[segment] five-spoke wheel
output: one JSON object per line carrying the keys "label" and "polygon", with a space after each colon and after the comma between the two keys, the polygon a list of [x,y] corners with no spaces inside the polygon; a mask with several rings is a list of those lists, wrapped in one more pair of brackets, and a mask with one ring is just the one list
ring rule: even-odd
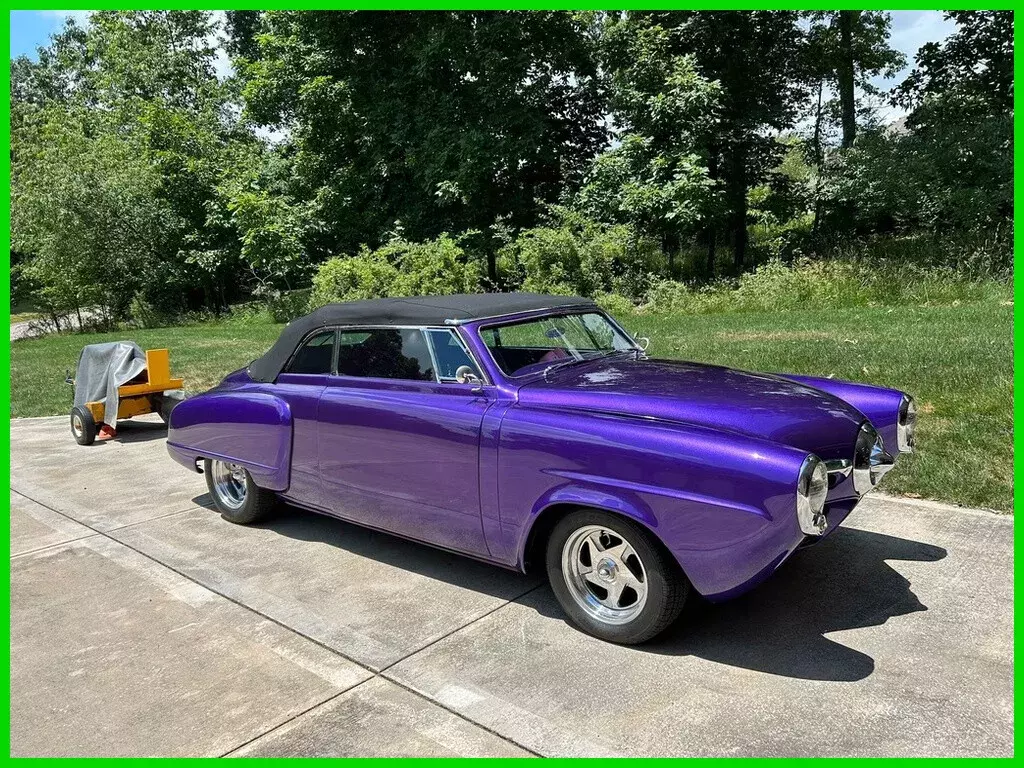
{"label": "five-spoke wheel", "polygon": [[643,610],[647,597],[647,578],[644,566],[634,547],[620,534],[603,526],[589,525],[578,529],[566,540],[562,550],[562,571],[571,595],[581,608],[599,620],[611,624],[625,624]]}
{"label": "five-spoke wheel", "polygon": [[623,643],[639,643],[654,637],[678,617],[689,591],[689,583],[676,562],[641,525],[630,520],[598,510],[581,509],[568,514],[555,525],[547,544],[547,570],[553,591],[572,621],[591,634],[609,641]]}

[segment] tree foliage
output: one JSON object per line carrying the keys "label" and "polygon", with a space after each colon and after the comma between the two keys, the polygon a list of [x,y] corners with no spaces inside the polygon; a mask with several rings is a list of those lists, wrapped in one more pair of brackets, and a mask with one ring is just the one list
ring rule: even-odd
{"label": "tree foliage", "polygon": [[379,244],[398,223],[411,239],[431,238],[442,231],[485,230],[500,216],[518,227],[535,223],[539,200],[554,201],[605,139],[599,121],[604,107],[590,44],[587,17],[563,13],[515,12],[407,12],[281,12],[264,13],[253,58],[240,60],[247,112],[256,122],[290,129],[301,177],[301,196],[312,202],[314,216],[330,224],[313,247],[324,253],[350,250],[362,243]]}
{"label": "tree foliage", "polygon": [[[344,298],[514,288],[597,295],[606,303],[677,291],[672,280],[736,276],[768,259],[812,258],[854,238],[894,234],[1005,244],[1012,214],[1013,14],[1002,11],[952,11],[956,32],[919,49],[911,75],[888,95],[873,84],[903,68],[905,58],[891,46],[891,16],[881,11],[372,12],[358,11],[229,11],[223,29],[210,11],[96,11],[83,26],[70,21],[32,58],[11,59],[12,272],[19,294],[56,313],[97,306],[111,320],[165,321],[181,312],[258,298],[275,306],[302,302],[312,282],[313,303]],[[907,111],[899,123],[885,125],[873,108],[883,98]],[[222,47],[232,58],[232,73],[217,67]]]}

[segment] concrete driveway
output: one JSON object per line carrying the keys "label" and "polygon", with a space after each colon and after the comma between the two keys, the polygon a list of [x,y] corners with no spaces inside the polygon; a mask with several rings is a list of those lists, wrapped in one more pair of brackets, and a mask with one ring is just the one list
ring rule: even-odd
{"label": "concrete driveway", "polygon": [[140,420],[121,426],[119,441],[82,448],[73,443],[65,418],[14,420],[11,426],[11,748],[13,755],[1011,755],[1013,731],[1012,588],[1012,519],[927,503],[870,497],[831,540],[798,554],[769,582],[743,598],[720,606],[692,604],[667,636],[639,649],[597,642],[566,624],[548,588],[539,581],[337,521],[289,509],[275,521],[254,529],[233,526],[211,511],[202,477],[187,472],[167,458],[161,425]]}

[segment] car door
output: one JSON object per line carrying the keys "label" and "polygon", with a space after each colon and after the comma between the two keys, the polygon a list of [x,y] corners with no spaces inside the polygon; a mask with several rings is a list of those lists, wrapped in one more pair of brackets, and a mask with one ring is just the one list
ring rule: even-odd
{"label": "car door", "polygon": [[326,507],[341,517],[455,550],[476,554],[486,554],[480,510],[479,475],[479,446],[481,422],[489,401],[484,387],[452,381],[460,363],[476,367],[451,329],[429,331],[413,328],[370,328],[339,330],[336,374],[328,378],[318,409],[320,470]]}
{"label": "car door", "polygon": [[271,387],[273,393],[288,402],[292,421],[292,444],[291,467],[289,486],[283,497],[300,504],[322,507],[323,503],[319,465],[318,436],[318,409],[321,396],[333,370],[335,351],[336,329],[327,329],[314,332],[300,344]]}

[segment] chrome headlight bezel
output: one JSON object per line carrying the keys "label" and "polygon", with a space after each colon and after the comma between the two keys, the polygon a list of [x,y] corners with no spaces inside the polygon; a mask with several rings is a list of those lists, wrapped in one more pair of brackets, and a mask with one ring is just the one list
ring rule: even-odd
{"label": "chrome headlight bezel", "polygon": [[868,422],[863,422],[859,430],[855,448],[852,474],[854,489],[858,495],[862,496],[874,488],[886,473],[894,467],[895,459],[884,448],[882,440],[872,425]]}
{"label": "chrome headlight bezel", "polygon": [[911,396],[904,394],[900,403],[897,421],[897,449],[902,453],[910,453],[914,451],[915,445],[916,420],[917,412],[915,401]]}
{"label": "chrome headlight bezel", "polygon": [[817,455],[809,454],[802,463],[798,477],[796,501],[797,518],[802,532],[807,535],[819,536],[824,533],[827,526],[824,510],[828,489],[828,474],[826,465]]}

